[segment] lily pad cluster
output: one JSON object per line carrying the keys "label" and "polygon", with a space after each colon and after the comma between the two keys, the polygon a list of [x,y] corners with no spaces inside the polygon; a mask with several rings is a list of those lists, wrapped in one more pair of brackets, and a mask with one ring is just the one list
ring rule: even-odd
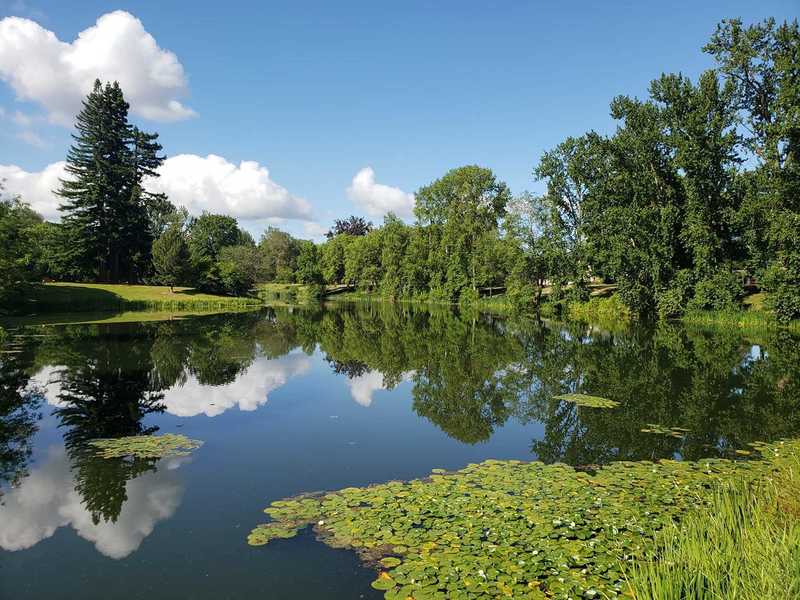
{"label": "lily pad cluster", "polygon": [[92,440],[89,444],[98,449],[97,453],[99,457],[108,459],[130,457],[149,459],[156,458],[156,459],[189,455],[191,451],[201,446],[203,442],[191,439],[179,434],[166,434],[160,435],[133,436]]}
{"label": "lily pad cluster", "polygon": [[567,394],[554,396],[552,397],[555,399],[573,403],[579,406],[593,408],[616,408],[620,403],[616,401],[598,396],[594,396],[576,393]]}
{"label": "lily pad cluster", "polygon": [[253,530],[247,542],[258,546],[279,538],[289,538],[311,525],[321,539],[332,547],[353,549],[380,571],[372,587],[384,591],[387,600],[441,598],[599,598],[620,596],[625,592],[624,565],[649,549],[656,531],[708,502],[717,483],[735,477],[750,480],[769,474],[782,455],[800,456],[800,442],[782,442],[758,446],[754,451],[762,460],[713,459],[697,462],[616,462],[589,474],[564,465],[490,460],[450,473],[437,470],[426,479],[388,483],[278,501],[265,510],[273,520]]}
{"label": "lily pad cluster", "polygon": [[667,427],[657,424],[647,424],[647,428],[642,428],[640,432],[660,435],[664,435],[676,438],[684,438],[690,430],[678,427]]}

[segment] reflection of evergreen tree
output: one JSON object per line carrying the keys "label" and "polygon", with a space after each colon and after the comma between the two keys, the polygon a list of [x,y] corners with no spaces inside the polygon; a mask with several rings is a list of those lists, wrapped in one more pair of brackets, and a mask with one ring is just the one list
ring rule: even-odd
{"label": "reflection of evergreen tree", "polygon": [[101,520],[116,521],[126,499],[126,485],[129,480],[155,468],[155,461],[96,458],[96,450],[87,443],[93,439],[152,434],[158,427],[144,425],[143,420],[148,414],[161,412],[165,409],[161,402],[163,395],[151,389],[151,338],[107,335],[93,339],[90,345],[81,345],[86,354],[73,347],[68,364],[59,371],[60,392],[58,398],[61,406],[53,412],[60,418],[60,426],[65,427],[64,440],[75,471],[76,489],[81,495],[96,524]]}
{"label": "reflection of evergreen tree", "polygon": [[162,390],[184,383],[188,373],[194,374],[202,384],[212,385],[230,382],[255,359],[254,324],[258,322],[258,315],[216,315],[210,318],[190,319],[169,322],[106,326],[101,325],[71,326],[61,329],[59,339],[49,343],[44,353],[50,364],[65,365],[59,371],[59,408],[54,411],[65,429],[64,440],[75,470],[76,489],[81,495],[95,522],[117,519],[126,499],[126,487],[129,480],[156,468],[156,460],[128,459],[100,459],[88,442],[94,439],[153,434],[159,428],[145,423],[147,415],[164,411]]}
{"label": "reflection of evergreen tree", "polygon": [[41,394],[29,387],[29,371],[33,361],[34,346],[30,343],[24,343],[13,353],[0,355],[0,496],[4,484],[16,485],[27,473],[27,464],[32,452],[32,438],[38,428],[37,422],[41,417]]}

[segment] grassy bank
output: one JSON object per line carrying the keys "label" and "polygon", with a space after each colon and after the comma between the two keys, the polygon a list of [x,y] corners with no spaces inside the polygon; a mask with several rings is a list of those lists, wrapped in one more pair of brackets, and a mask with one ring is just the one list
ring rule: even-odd
{"label": "grassy bank", "polygon": [[262,303],[256,298],[228,297],[198,292],[192,288],[176,287],[172,290],[166,286],[106,284],[49,283],[33,286],[23,303],[15,307],[15,312],[30,314],[46,312],[81,312],[127,310],[156,310],[160,311],[213,310],[253,306]]}
{"label": "grassy bank", "polygon": [[695,600],[733,598],[744,600],[759,600],[769,598],[800,598],[800,461],[796,455],[784,457],[776,455],[776,469],[772,476],[755,482],[735,481],[721,485],[715,492],[710,507],[666,528],[657,536],[655,547],[643,561],[635,563],[628,572],[629,595],[636,600]]}
{"label": "grassy bank", "polygon": [[274,305],[287,304],[285,305],[303,304],[320,300],[324,291],[324,286],[286,283],[261,283],[256,285],[256,295],[262,302]]}

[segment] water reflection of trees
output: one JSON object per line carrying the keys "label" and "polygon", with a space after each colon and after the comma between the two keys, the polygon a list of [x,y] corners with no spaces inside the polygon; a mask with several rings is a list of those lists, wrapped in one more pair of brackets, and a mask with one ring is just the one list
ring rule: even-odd
{"label": "water reflection of trees", "polygon": [[41,418],[41,410],[42,399],[38,390],[32,389],[29,384],[29,377],[35,349],[34,344],[20,344],[19,349],[11,350],[9,346],[4,347],[5,353],[0,356],[0,497],[4,487],[16,485],[27,473],[27,465],[32,452],[32,437],[38,429],[38,422]]}
{"label": "water reflection of trees", "polygon": [[[407,306],[360,305],[323,313],[317,320],[316,339],[335,372],[346,375],[362,373],[365,367],[383,373],[385,386],[390,388],[412,371],[414,409],[450,435],[469,444],[484,440],[511,417],[523,422],[536,421],[544,424],[544,436],[532,442],[532,451],[543,460],[585,464],[621,459],[661,458],[677,455],[694,458],[728,452],[745,447],[748,442],[796,435],[800,428],[800,346],[797,337],[785,332],[773,332],[752,341],[737,332],[712,332],[669,325],[611,333],[580,325],[564,326],[472,315],[460,316],[449,310],[429,312]],[[615,410],[597,410],[554,400],[552,396],[568,392],[582,392],[613,398],[622,404]],[[648,423],[691,429],[685,439],[642,432]],[[285,315],[290,323],[303,315]]]}
{"label": "water reflection of trees", "polygon": [[[4,390],[16,389],[15,406],[26,375],[40,365],[60,365],[59,414],[81,491],[96,518],[114,519],[124,501],[125,483],[153,465],[98,462],[84,449],[89,438],[152,433],[150,414],[163,410],[163,393],[192,379],[205,386],[226,386],[239,378],[258,356],[276,359],[298,348],[310,354],[318,347],[335,374],[356,379],[378,371],[386,389],[410,380],[414,410],[454,438],[470,444],[486,440],[508,420],[543,423],[545,432],[530,447],[542,460],[587,464],[619,459],[657,458],[678,455],[695,458],[744,447],[748,442],[794,435],[800,430],[800,348],[796,335],[772,332],[752,341],[735,332],[715,333],[670,325],[611,333],[580,325],[566,327],[486,315],[460,314],[448,309],[426,310],[411,305],[359,304],[324,310],[277,309],[266,312],[215,316],[158,323],[68,326],[42,342],[15,376],[10,366],[2,372]],[[622,404],[614,410],[588,409],[552,399],[565,392],[583,392],[612,398]],[[692,430],[684,439],[641,432],[648,422]],[[24,435],[30,417],[15,427]]]}

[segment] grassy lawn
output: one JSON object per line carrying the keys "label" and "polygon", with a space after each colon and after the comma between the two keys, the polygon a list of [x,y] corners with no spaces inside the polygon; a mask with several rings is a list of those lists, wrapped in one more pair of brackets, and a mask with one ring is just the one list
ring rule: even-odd
{"label": "grassy lawn", "polygon": [[261,304],[257,298],[239,298],[202,293],[190,288],[176,287],[172,290],[167,286],[111,284],[49,283],[34,287],[21,308],[27,313],[48,312],[81,312],[105,310],[136,309],[196,309],[209,310],[225,307],[238,307]]}

